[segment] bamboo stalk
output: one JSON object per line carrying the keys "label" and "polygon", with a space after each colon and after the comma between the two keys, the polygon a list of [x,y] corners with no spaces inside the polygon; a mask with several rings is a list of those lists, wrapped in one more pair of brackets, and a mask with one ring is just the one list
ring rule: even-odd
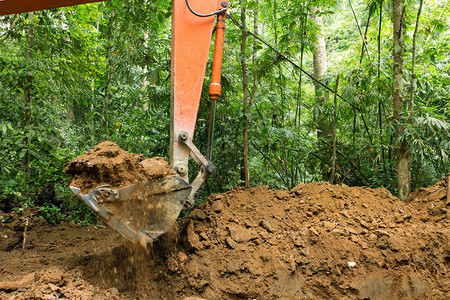
{"label": "bamboo stalk", "polygon": [[448,173],[447,176],[447,196],[446,205],[450,205],[450,173]]}
{"label": "bamboo stalk", "polygon": [[335,180],[336,164],[336,136],[337,116],[337,98],[336,94],[338,90],[339,78],[339,74],[336,79],[336,89],[335,87],[336,92],[334,96],[334,104],[333,123],[333,143],[332,148],[333,152],[332,157],[332,167],[331,180],[331,184],[334,184]]}
{"label": "bamboo stalk", "polygon": [[352,10],[355,21],[360,34],[361,40],[362,38],[363,45],[365,48],[366,49],[369,60],[371,62],[370,53],[368,49],[366,41],[362,33],[362,31],[353,6],[351,0],[349,0],[349,2],[351,9]]}
{"label": "bamboo stalk", "polygon": [[411,119],[412,119],[413,109],[412,111],[414,101],[414,97],[417,80],[417,76],[415,72],[416,52],[416,43],[418,33],[420,16],[421,14],[424,0],[420,0],[420,4],[417,16],[415,28],[413,36],[412,58],[411,67],[411,78],[410,95],[408,105],[408,110],[411,111],[410,118]]}

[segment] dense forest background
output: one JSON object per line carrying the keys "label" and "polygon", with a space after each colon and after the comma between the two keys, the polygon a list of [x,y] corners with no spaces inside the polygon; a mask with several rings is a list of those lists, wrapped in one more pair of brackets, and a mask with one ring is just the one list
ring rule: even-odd
{"label": "dense forest background", "polygon": [[[222,80],[223,94],[218,103],[213,159],[219,170],[205,185],[198,198],[203,200],[207,194],[224,191],[240,185],[268,185],[275,188],[292,188],[300,182],[326,180],[339,184],[389,188],[396,195],[404,174],[411,175],[410,189],[432,184],[450,170],[449,152],[450,148],[450,17],[448,0],[394,1],[373,0],[323,1],[237,0],[231,3],[228,16]],[[167,0],[116,0],[72,7],[0,17],[0,201],[4,207],[41,206],[43,211],[55,218],[66,217],[89,222],[85,207],[79,206],[67,188],[69,180],[63,169],[70,160],[104,140],[112,140],[128,151],[153,156],[169,157],[170,55],[170,27],[171,3]],[[202,152],[206,152],[209,105],[207,72],[194,142]],[[42,194],[64,201],[61,208]],[[197,173],[193,164],[190,175]],[[399,176],[399,169],[408,170]]]}

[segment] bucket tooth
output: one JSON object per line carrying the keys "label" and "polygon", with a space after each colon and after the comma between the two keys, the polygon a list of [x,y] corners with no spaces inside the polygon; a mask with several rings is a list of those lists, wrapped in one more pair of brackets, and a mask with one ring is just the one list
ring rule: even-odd
{"label": "bucket tooth", "polygon": [[77,195],[80,193],[81,189],[73,186],[71,186],[69,187],[74,194]]}

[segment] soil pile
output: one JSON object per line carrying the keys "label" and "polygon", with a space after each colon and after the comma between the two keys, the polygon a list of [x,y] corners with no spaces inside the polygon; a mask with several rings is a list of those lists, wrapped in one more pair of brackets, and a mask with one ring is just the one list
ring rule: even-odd
{"label": "soil pile", "polygon": [[174,253],[167,261],[168,270],[180,276],[185,284],[184,289],[209,299],[262,298],[309,299],[350,298],[367,299],[405,299],[428,298],[445,299],[450,293],[450,278],[448,272],[450,264],[450,229],[441,224],[425,223],[418,218],[416,210],[402,202],[385,189],[368,189],[331,185],[327,183],[301,184],[290,191],[277,191],[264,186],[247,190],[237,189],[221,195],[212,196],[206,204],[192,212],[185,226],[185,244],[184,253],[191,253],[183,263],[178,258],[179,254]]}
{"label": "soil pile", "polygon": [[95,187],[107,184],[112,187],[116,188],[140,182],[162,178],[171,175],[176,174],[171,169],[168,163],[161,157],[148,158],[141,154],[130,153],[122,149],[116,144],[110,141],[106,141],[99,144],[92,150],[87,152],[71,161],[66,168],[65,172],[73,176],[70,185],[80,188],[83,194]]}
{"label": "soil pile", "polygon": [[[199,297],[207,299],[447,299],[450,294],[450,230],[444,218],[437,221],[432,218],[425,221],[414,205],[405,204],[386,190],[331,185],[327,183],[301,184],[290,191],[273,190],[265,186],[248,189],[238,188],[220,195],[213,195],[174,227],[173,231],[163,236],[146,251],[125,241],[107,228],[82,228],[65,224],[52,229],[44,226],[35,226],[30,230],[25,251],[16,248],[8,252],[0,252],[0,273],[6,274],[7,280],[17,280],[29,273],[55,267],[67,274],[68,278],[86,282],[86,290],[91,291],[97,289],[105,299],[111,294],[124,299],[184,299],[188,297]],[[34,233],[44,229],[59,237],[56,241],[57,248],[40,232],[35,241]],[[23,289],[12,294],[3,292],[6,296],[19,296],[28,291]],[[3,264],[10,257],[11,266]],[[81,237],[84,229],[87,237]],[[60,289],[66,286],[56,284]]]}
{"label": "soil pile", "polygon": [[450,173],[435,184],[425,188],[419,188],[412,193],[411,193],[406,202],[416,209],[420,219],[425,222],[431,221],[432,222],[446,222],[447,226],[450,226],[450,218],[449,214],[450,204],[448,197]]}

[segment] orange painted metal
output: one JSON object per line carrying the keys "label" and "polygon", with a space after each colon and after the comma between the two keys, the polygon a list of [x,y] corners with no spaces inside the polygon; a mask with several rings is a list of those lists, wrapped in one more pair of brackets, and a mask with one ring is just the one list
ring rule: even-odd
{"label": "orange painted metal", "polygon": [[[186,4],[185,0],[173,0],[172,5],[172,31],[171,74],[171,164],[175,167],[181,161],[186,167],[189,156],[189,149],[178,142],[178,135],[180,131],[186,131],[192,139],[193,136],[204,78],[214,24],[215,16],[205,17],[199,17],[190,12]],[[206,14],[223,8],[221,0],[189,0],[190,5],[197,13]]]}
{"label": "orange painted metal", "polygon": [[209,89],[209,95],[211,100],[218,100],[221,94],[221,86],[220,82],[221,78],[221,74],[223,55],[223,47],[224,41],[225,25],[226,13],[224,12],[218,15],[216,27],[216,33],[214,53],[213,63],[212,70],[211,81]]}
{"label": "orange painted metal", "polygon": [[226,12],[224,11],[218,15],[217,19],[216,28],[216,33],[214,53],[213,64],[212,69],[211,82],[209,87],[210,105],[210,114],[209,119],[207,152],[206,156],[208,161],[212,161],[212,153],[213,141],[215,122],[216,106],[216,102],[221,95],[221,74],[223,55],[223,50],[225,27]]}
{"label": "orange painted metal", "polygon": [[0,0],[0,15],[4,15],[21,13],[40,10],[53,8],[70,6],[94,2],[100,2],[106,0]]}

